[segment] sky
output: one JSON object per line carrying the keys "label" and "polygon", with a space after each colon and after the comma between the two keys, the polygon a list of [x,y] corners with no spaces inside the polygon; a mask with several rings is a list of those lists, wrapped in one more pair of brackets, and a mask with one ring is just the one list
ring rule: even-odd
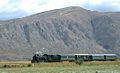
{"label": "sky", "polygon": [[19,18],[27,16],[38,13],[51,10],[56,9],[67,7],[72,6],[79,6],[88,10],[103,12],[120,12],[120,0],[0,0],[0,20],[6,20],[8,19]]}

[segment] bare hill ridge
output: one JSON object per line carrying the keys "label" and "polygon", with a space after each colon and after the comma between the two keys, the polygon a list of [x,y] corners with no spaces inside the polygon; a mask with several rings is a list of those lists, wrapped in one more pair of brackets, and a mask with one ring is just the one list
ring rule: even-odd
{"label": "bare hill ridge", "polygon": [[9,20],[5,21],[0,21],[0,59],[3,60],[5,59],[10,60],[21,60],[31,58],[31,57],[35,51],[41,51],[47,53],[54,53],[58,54],[65,53],[115,53],[119,55],[120,49],[120,13],[118,12],[110,12],[102,13],[94,11],[86,10],[82,8],[78,7],[68,7],[66,8],[58,9],[40,13],[30,16],[22,18]]}

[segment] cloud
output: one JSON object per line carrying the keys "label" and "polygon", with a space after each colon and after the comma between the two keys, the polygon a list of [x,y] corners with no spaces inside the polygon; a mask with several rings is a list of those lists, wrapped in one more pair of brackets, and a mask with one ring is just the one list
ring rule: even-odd
{"label": "cloud", "polygon": [[115,12],[116,11],[120,11],[120,0],[0,0],[0,19],[4,17],[5,18],[12,16],[11,18],[22,17],[24,16],[33,14],[45,11],[56,9],[62,8],[70,6],[78,6],[82,7],[86,9],[97,11],[105,12],[107,11],[111,11]]}
{"label": "cloud", "polygon": [[6,13],[1,12],[0,15],[0,19],[4,20],[9,19],[18,18],[23,17],[29,15],[28,13],[22,10],[15,10],[17,11],[9,12],[4,12]]}
{"label": "cloud", "polygon": [[0,12],[10,12],[14,11],[18,9],[17,5],[19,5],[20,0],[14,1],[16,0],[0,0]]}
{"label": "cloud", "polygon": [[108,11],[113,12],[120,11],[120,0],[90,0],[92,1],[88,0],[88,2],[86,2],[83,4],[83,8],[85,8],[91,10],[103,12],[110,12]]}
{"label": "cloud", "polygon": [[20,4],[19,8],[27,12],[35,13],[40,12],[51,10],[56,9],[62,8],[70,6],[80,6],[84,4],[84,3],[88,1],[89,0],[21,0],[21,4]]}
{"label": "cloud", "polygon": [[22,0],[16,0],[18,1],[14,0],[0,0],[0,19],[2,20],[9,19],[22,17],[28,15],[28,13],[26,11],[22,10],[19,8],[18,7],[21,1]]}

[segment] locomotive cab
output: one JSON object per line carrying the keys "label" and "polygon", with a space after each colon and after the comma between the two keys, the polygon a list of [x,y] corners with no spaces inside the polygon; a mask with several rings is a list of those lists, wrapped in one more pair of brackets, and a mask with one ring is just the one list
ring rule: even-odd
{"label": "locomotive cab", "polygon": [[32,58],[31,63],[35,63],[42,62],[44,61],[43,54],[40,52],[36,52]]}

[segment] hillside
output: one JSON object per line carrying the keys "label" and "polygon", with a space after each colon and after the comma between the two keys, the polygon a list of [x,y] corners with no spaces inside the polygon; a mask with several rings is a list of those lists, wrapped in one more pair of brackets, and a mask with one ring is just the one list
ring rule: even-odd
{"label": "hillside", "polygon": [[84,9],[79,7],[68,7],[66,8],[58,9],[40,13],[30,16],[22,18],[8,20],[4,21],[0,21],[0,60],[17,60],[30,59],[35,52],[37,51],[41,51],[45,53],[59,54],[66,53],[115,53],[119,55],[120,55],[120,12],[105,12],[105,13],[87,10]]}

